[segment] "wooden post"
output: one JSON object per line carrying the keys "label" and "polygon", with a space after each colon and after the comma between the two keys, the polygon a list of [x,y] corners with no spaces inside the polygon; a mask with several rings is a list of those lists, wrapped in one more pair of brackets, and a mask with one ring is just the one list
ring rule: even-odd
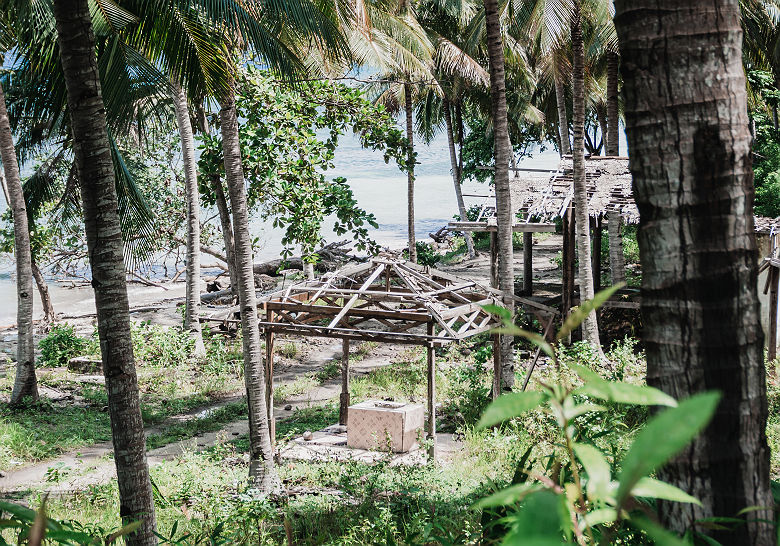
{"label": "wooden post", "polygon": [[501,385],[502,373],[501,358],[501,335],[499,334],[492,335],[493,347],[493,374],[492,397],[493,401],[501,395]]}
{"label": "wooden post", "polygon": [[499,286],[498,246],[497,239],[497,232],[492,231],[489,232],[490,242],[490,280],[492,288],[498,288]]}
{"label": "wooden post", "polygon": [[[265,332],[266,354],[266,364],[264,370],[266,386],[266,396],[267,414],[270,438],[272,446],[275,445],[275,423],[273,407],[273,393],[274,389],[273,380],[274,339],[274,334],[269,326]],[[268,322],[274,322],[274,311],[268,311]]]}
{"label": "wooden post", "polygon": [[530,232],[523,232],[523,247],[524,265],[523,288],[524,295],[528,296],[532,295],[533,289],[533,234]]}
{"label": "wooden post", "polygon": [[341,368],[342,380],[342,387],[340,395],[339,425],[347,425],[348,409],[350,403],[349,380],[349,339],[344,338],[343,343],[342,364]]}
{"label": "wooden post", "polygon": [[[436,399],[435,375],[436,373],[434,348],[431,342],[426,346],[427,354],[427,392],[428,414],[428,439],[430,442],[428,453],[430,461],[435,461],[436,453],[436,411],[435,407]],[[433,323],[429,322],[427,326],[427,332],[429,336],[433,336]]]}
{"label": "wooden post", "polygon": [[574,270],[574,262],[575,240],[574,232],[575,228],[573,209],[573,205],[571,203],[563,217],[563,247],[562,280],[562,314],[563,318],[567,317],[573,304]]}
{"label": "wooden post", "polygon": [[769,327],[767,347],[767,360],[771,363],[777,356],[777,338],[778,316],[778,282],[780,279],[780,269],[771,264],[768,271],[770,287],[769,308]]}
{"label": "wooden post", "polygon": [[597,217],[599,218],[591,218],[591,224],[593,231],[593,251],[591,255],[592,265],[592,272],[594,280],[594,289],[596,293],[601,290],[602,280],[601,272],[603,221],[602,216]]}

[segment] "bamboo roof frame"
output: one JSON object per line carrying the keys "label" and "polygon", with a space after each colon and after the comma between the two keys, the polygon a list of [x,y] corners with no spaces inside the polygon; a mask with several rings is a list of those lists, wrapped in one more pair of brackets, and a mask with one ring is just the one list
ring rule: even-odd
{"label": "bamboo roof frame", "polygon": [[[379,256],[359,265],[351,265],[317,279],[297,282],[280,291],[266,296],[258,305],[263,307],[265,316],[259,325],[262,330],[277,333],[412,345],[441,346],[489,331],[501,325],[499,318],[484,310],[485,305],[501,305],[501,292],[443,272],[401,260]],[[428,330],[424,333],[414,330]]]}

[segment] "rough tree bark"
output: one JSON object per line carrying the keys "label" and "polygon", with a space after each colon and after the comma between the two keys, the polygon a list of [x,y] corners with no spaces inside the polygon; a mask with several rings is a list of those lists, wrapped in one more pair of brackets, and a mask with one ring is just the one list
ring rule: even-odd
{"label": "rough tree bark", "polygon": [[619,77],[619,56],[616,52],[608,51],[607,54],[607,122],[606,151],[605,155],[610,156],[619,156],[619,99],[618,95]]}
{"label": "rough tree bark", "polygon": [[648,383],[680,399],[702,391],[718,390],[723,396],[712,423],[692,444],[662,469],[659,476],[698,498],[704,504],[659,503],[660,518],[663,524],[680,531],[694,527],[725,545],[774,544],[771,509],[748,513],[747,524],[729,531],[698,526],[695,521],[709,516],[734,516],[748,506],[771,507],[773,503],[769,483],[769,453],[765,432],[767,412],[763,342],[757,295],[757,251],[752,210],[754,194],[738,0],[626,0],[615,2],[624,83],[625,117],[636,199],[641,220],[638,238],[643,274],[642,300]]}
{"label": "rough tree bark", "polygon": [[[450,102],[445,97],[443,105],[450,157],[452,174],[459,214],[462,221],[468,220],[462,192],[460,173],[456,151],[455,147],[452,114],[450,108]],[[466,243],[468,256],[470,259],[476,256],[474,247],[473,238],[470,232],[464,232],[464,236]]]}
{"label": "rough tree bark", "polygon": [[410,83],[404,83],[404,101],[406,124],[406,135],[409,145],[409,163],[407,195],[408,241],[408,248],[409,260],[416,263],[417,259],[415,228],[415,214],[414,191],[415,178],[414,169],[414,140],[413,117],[412,92]]}
{"label": "rough tree bark", "polygon": [[88,0],[57,0],[54,5],[58,41],[69,106],[75,161],[81,187],[82,205],[96,307],[98,328],[108,401],[120,501],[120,514],[124,521],[141,520],[142,524],[137,531],[127,537],[127,542],[132,545],[156,544],[154,503],[145,452],[145,438],[141,413],[131,335],[122,240],[113,166],[110,152]]}
{"label": "rough tree bark", "polygon": [[35,260],[31,259],[31,266],[32,274],[38,290],[44,314],[44,321],[49,324],[55,322],[55,314],[49,290],[45,280]]}
{"label": "rough tree bark", "polygon": [[200,212],[199,201],[200,197],[197,178],[197,162],[195,154],[193,130],[191,124],[187,99],[180,85],[172,78],[172,97],[177,119],[178,128],[181,141],[182,156],[184,169],[185,195],[187,205],[186,288],[184,326],[189,330],[195,341],[194,355],[202,359],[206,354],[199,318],[200,295],[201,291],[200,262]]}
{"label": "rough tree bark", "polygon": [[[498,229],[497,238],[499,257],[499,288],[504,294],[504,305],[514,314],[514,262],[512,241],[514,217],[512,209],[508,167],[510,159],[505,78],[504,54],[497,0],[484,0],[490,75],[490,89],[494,134],[494,181],[496,197],[496,209]],[[501,336],[501,355],[502,383],[506,389],[514,384],[514,361],[511,336]]]}
{"label": "rough tree bark", "polygon": [[561,146],[561,151],[562,155],[567,155],[571,154],[571,150],[568,127],[569,127],[565,98],[565,89],[562,76],[556,73],[554,76],[554,81],[556,100],[558,115],[558,123],[559,135]]}
{"label": "rough tree bark", "polygon": [[[575,219],[577,236],[578,270],[580,297],[581,301],[592,299],[595,295],[593,273],[591,266],[591,248],[589,232],[589,219],[584,152],[585,110],[585,82],[584,49],[581,15],[581,0],[574,0],[571,17],[571,38],[573,54],[573,73],[572,77],[573,97],[573,166]],[[601,350],[596,313],[592,311],[582,323],[583,339],[588,342],[601,354]]]}
{"label": "rough tree bark", "polygon": [[253,268],[253,255],[241,154],[239,144],[238,122],[234,97],[232,93],[220,101],[221,105],[220,114],[225,171],[233,215],[239,302],[241,312],[242,334],[249,419],[250,453],[250,477],[258,489],[265,494],[273,492],[279,483],[274,466],[273,455],[265,396],[266,386],[263,363],[263,353],[260,340]]}
{"label": "rough tree bark", "polygon": [[614,284],[625,282],[625,260],[621,230],[622,219],[620,213],[616,211],[609,211],[607,214],[608,226],[610,273],[611,283]]}
{"label": "rough tree bark", "polygon": [[14,230],[14,253],[16,268],[17,300],[17,356],[16,375],[11,397],[11,405],[20,404],[24,398],[38,399],[37,380],[35,372],[33,330],[33,288],[32,263],[29,228],[26,206],[11,129],[9,122],[3,88],[0,85],[0,152],[6,181],[7,197],[12,214]]}

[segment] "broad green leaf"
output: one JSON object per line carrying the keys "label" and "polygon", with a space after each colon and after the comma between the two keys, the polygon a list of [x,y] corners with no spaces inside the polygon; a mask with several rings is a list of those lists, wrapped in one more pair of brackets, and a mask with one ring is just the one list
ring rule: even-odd
{"label": "broad green leaf", "polygon": [[601,306],[606,301],[618,290],[625,284],[619,283],[597,293],[593,299],[584,302],[570,313],[559,331],[557,335],[557,339],[562,339],[566,337],[583,322],[590,313]]}
{"label": "broad green leaf", "polygon": [[29,508],[5,501],[0,501],[0,511],[8,512],[20,520],[25,522],[32,523],[37,515],[35,511]]}
{"label": "broad green leaf", "polygon": [[478,424],[478,428],[483,428],[492,426],[519,415],[536,407],[546,400],[547,396],[543,393],[534,391],[511,393],[502,395],[488,406],[482,416]]}
{"label": "broad green leaf", "polygon": [[522,500],[531,493],[541,490],[543,486],[537,483],[523,483],[510,486],[488,496],[475,503],[472,507],[483,509],[493,507],[510,505]]}
{"label": "broad green leaf", "polygon": [[561,497],[548,490],[542,490],[526,497],[516,514],[508,518],[512,529],[506,536],[502,544],[546,546],[563,544],[562,520],[561,515]]}
{"label": "broad green leaf", "polygon": [[639,480],[653,471],[679,452],[707,425],[714,413],[721,395],[711,392],[693,396],[683,401],[675,408],[668,409],[653,417],[637,435],[623,461],[623,468],[619,478],[620,483],[617,496],[619,506],[630,493]]}
{"label": "broad green leaf", "polygon": [[611,477],[611,470],[608,462],[602,453],[592,445],[579,443],[574,443],[572,447],[577,457],[583,465],[588,478],[587,485],[587,490],[589,499],[594,500],[605,500],[609,495],[609,488]]}
{"label": "broad green leaf", "polygon": [[496,315],[504,321],[511,321],[512,317],[511,312],[506,308],[502,306],[489,304],[481,307],[487,312]]}
{"label": "broad green leaf", "polygon": [[700,501],[677,487],[662,481],[649,477],[644,477],[638,481],[631,491],[631,495],[637,497],[646,497],[662,499],[671,501],[696,504],[701,505]]}
{"label": "broad green leaf", "polygon": [[569,364],[570,368],[576,372],[586,383],[575,392],[614,402],[641,405],[661,405],[673,407],[677,406],[676,400],[672,397],[653,387],[636,385],[623,382],[605,380],[595,372],[583,366],[575,364]]}
{"label": "broad green leaf", "polygon": [[657,523],[643,516],[636,516],[631,518],[632,524],[645,532],[653,541],[656,546],[690,546],[690,543],[680,538],[671,532],[665,529]]}
{"label": "broad green leaf", "polygon": [[586,514],[584,517],[585,522],[590,526],[594,526],[613,522],[617,520],[617,513],[615,509],[611,508],[603,508],[594,510]]}

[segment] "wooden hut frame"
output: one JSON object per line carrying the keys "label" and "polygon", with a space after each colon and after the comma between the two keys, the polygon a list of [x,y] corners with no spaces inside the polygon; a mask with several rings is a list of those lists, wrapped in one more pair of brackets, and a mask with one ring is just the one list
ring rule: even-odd
{"label": "wooden hut frame", "polygon": [[[435,422],[435,348],[489,331],[500,325],[500,320],[483,309],[487,305],[500,305],[500,292],[442,272],[395,259],[376,257],[364,264],[349,266],[314,281],[301,281],[267,297],[260,303],[265,311],[265,319],[259,323],[266,337],[266,395],[272,439],[275,437],[273,413],[273,380],[274,336],[279,333],[305,336],[339,338],[343,340],[342,367],[342,390],[340,398],[340,423],[345,425],[349,403],[349,345],[351,341],[367,341],[425,346],[427,355],[427,395],[429,456],[435,458],[436,429]],[[494,358],[494,397],[500,393],[500,368],[498,360]],[[498,335],[493,335],[494,344],[498,342]]]}

